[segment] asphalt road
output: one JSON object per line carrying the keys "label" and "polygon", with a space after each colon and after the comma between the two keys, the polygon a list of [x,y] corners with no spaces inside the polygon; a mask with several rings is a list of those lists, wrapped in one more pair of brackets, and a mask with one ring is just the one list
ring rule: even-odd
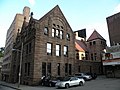
{"label": "asphalt road", "polygon": [[[22,87],[21,85],[21,90],[120,90],[120,79],[108,78],[103,77],[101,78],[102,77],[98,78],[95,80],[87,81],[84,86],[71,87],[68,89],[56,89],[55,87],[51,87],[39,86],[33,86],[35,87],[31,86],[24,86]],[[0,86],[0,90],[16,90],[14,89],[9,88],[2,86]]]}
{"label": "asphalt road", "polygon": [[14,89],[7,87],[0,85],[0,90],[16,90]]}

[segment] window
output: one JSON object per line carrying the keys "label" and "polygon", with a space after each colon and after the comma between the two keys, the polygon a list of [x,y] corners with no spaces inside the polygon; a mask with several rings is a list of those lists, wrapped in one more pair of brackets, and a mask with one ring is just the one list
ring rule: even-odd
{"label": "window", "polygon": [[28,70],[27,74],[29,77],[30,73],[30,63],[28,63]]}
{"label": "window", "polygon": [[52,37],[55,37],[55,28],[53,28],[52,31]]}
{"label": "window", "polygon": [[47,63],[47,74],[50,75],[51,75],[51,63]]}
{"label": "window", "polygon": [[69,39],[70,41],[70,34],[67,33],[66,37],[68,41]]}
{"label": "window", "polygon": [[28,77],[30,74],[30,63],[25,63],[25,73]]}
{"label": "window", "polygon": [[64,31],[60,30],[60,39],[63,39],[63,32]]}
{"label": "window", "polygon": [[97,58],[97,53],[94,53],[94,59],[96,62]]}
{"label": "window", "polygon": [[59,37],[59,31],[60,30],[56,29],[56,37]]}
{"label": "window", "polygon": [[52,44],[51,43],[47,43],[47,55],[52,55]]}
{"label": "window", "polygon": [[58,63],[57,66],[58,70],[56,71],[58,71],[58,75],[60,75],[60,63]]}
{"label": "window", "polygon": [[76,55],[76,59],[79,59],[79,52],[77,52]]}
{"label": "window", "polygon": [[91,54],[91,60],[93,60],[93,54]]}
{"label": "window", "polygon": [[95,43],[97,42],[93,41],[93,45],[97,44]]}
{"label": "window", "polygon": [[28,48],[29,48],[27,43],[26,48],[26,54],[28,54]]}
{"label": "window", "polygon": [[60,45],[56,45],[56,56],[60,56],[61,54],[61,49]]}
{"label": "window", "polygon": [[60,28],[59,24],[58,26],[57,24],[57,28]]}
{"label": "window", "polygon": [[31,44],[31,43],[29,43],[29,53],[31,53],[31,47],[32,49]]}
{"label": "window", "polygon": [[92,43],[92,42],[89,43],[91,47]]}
{"label": "window", "polygon": [[65,73],[67,76],[68,72],[68,63],[65,63]]}
{"label": "window", "polygon": [[48,27],[45,27],[44,30],[44,34],[47,35],[48,35]]}
{"label": "window", "polygon": [[46,76],[46,63],[44,62],[42,62],[42,76]]}
{"label": "window", "polygon": [[64,46],[64,56],[68,56],[68,46]]}
{"label": "window", "polygon": [[71,75],[72,67],[71,63],[70,65],[69,63],[69,75]]}

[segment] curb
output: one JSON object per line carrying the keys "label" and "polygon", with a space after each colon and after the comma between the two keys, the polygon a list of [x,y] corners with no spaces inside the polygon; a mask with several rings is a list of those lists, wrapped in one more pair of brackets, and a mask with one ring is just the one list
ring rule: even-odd
{"label": "curb", "polygon": [[22,89],[15,87],[9,85],[1,84],[0,85],[11,88],[18,90],[22,90]]}

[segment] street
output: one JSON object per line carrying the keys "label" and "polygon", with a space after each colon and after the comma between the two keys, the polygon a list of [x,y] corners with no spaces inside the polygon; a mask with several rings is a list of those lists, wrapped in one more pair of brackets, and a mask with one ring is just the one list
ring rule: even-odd
{"label": "street", "polygon": [[7,87],[0,85],[0,90],[16,90],[14,89]]}
{"label": "street", "polygon": [[[80,86],[70,87],[69,90],[116,90],[120,90],[120,79],[108,78],[104,78],[106,77],[102,78],[97,78],[96,80],[86,81],[85,85],[84,86]],[[59,89],[57,89],[54,87],[38,86],[21,86],[21,88],[20,86],[21,90],[61,90]],[[0,86],[0,90],[16,90],[14,89],[9,88],[2,86]],[[60,89],[62,90],[67,90],[69,89]]]}

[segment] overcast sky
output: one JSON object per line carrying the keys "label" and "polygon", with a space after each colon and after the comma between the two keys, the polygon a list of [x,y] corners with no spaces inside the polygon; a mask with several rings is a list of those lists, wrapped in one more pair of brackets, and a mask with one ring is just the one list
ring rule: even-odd
{"label": "overcast sky", "polygon": [[33,18],[34,17],[35,19],[39,19],[49,11],[57,5],[60,7],[68,22],[73,30],[74,31],[79,30],[85,28],[87,29],[87,38],[91,35],[94,29],[100,33],[107,41],[108,46],[109,44],[109,39],[107,25],[106,21],[106,17],[110,16],[120,11],[120,0],[0,0],[0,47],[4,47],[5,45],[6,35],[7,31],[11,24],[14,18],[16,13],[22,13],[24,6],[27,6],[31,8],[31,12],[35,13],[34,14]]}

